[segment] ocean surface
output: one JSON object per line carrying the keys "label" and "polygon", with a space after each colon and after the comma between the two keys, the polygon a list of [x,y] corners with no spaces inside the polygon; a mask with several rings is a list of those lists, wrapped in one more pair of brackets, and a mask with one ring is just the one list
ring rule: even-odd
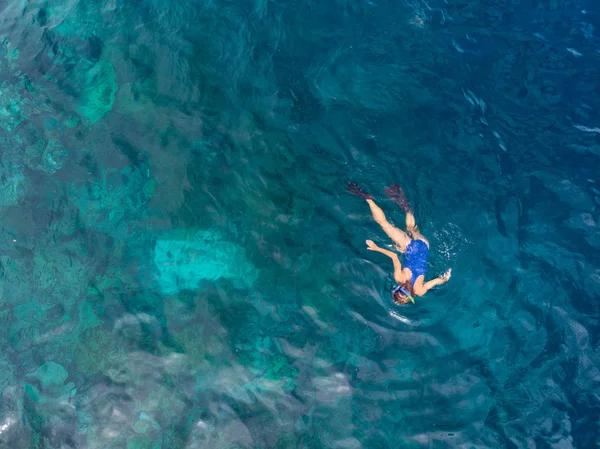
{"label": "ocean surface", "polygon": [[[600,3],[580,0],[104,0],[5,0],[0,5],[0,449],[366,449],[599,448],[600,439]],[[404,213],[382,193],[387,185],[400,183],[413,207],[421,230],[431,243],[428,278],[453,269],[452,279],[409,306],[397,306],[389,296],[393,283],[390,259],[366,250],[366,238],[393,249],[362,200],[344,191],[350,180],[372,193],[391,221],[402,226]]]}

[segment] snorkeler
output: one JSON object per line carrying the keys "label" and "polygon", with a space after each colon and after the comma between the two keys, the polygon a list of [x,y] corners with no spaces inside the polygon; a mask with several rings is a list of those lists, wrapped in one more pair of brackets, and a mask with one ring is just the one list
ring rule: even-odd
{"label": "snorkeler", "polygon": [[441,277],[425,282],[429,249],[429,242],[420,232],[416,225],[413,212],[400,187],[396,184],[385,189],[386,195],[406,213],[406,228],[411,237],[405,232],[397,228],[388,222],[383,211],[373,200],[371,195],[364,191],[354,183],[349,183],[346,187],[349,193],[359,196],[365,199],[370,207],[374,219],[392,240],[399,252],[404,253],[405,258],[403,267],[396,253],[382,248],[370,240],[366,241],[367,249],[381,253],[391,258],[394,266],[394,278],[398,285],[392,289],[392,299],[399,304],[414,303],[414,296],[422,296],[432,288],[447,282],[451,276],[451,269],[447,270]]}

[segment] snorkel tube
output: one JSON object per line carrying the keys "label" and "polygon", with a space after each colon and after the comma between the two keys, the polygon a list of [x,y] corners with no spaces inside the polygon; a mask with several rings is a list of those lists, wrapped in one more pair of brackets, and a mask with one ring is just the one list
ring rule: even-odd
{"label": "snorkel tube", "polygon": [[398,285],[392,290],[392,294],[396,292],[397,291],[399,291],[406,295],[413,304],[415,304],[415,301],[413,296],[409,294],[409,292],[405,290],[402,286]]}

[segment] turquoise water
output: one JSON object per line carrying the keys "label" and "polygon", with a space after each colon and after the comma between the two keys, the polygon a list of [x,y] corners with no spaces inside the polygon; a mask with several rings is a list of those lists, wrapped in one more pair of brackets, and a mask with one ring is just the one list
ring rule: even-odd
{"label": "turquoise water", "polygon": [[[600,9],[589,1],[551,1],[358,0],[323,2],[180,0],[41,1],[15,0],[0,4],[0,433],[0,448],[81,449],[260,448],[591,448],[600,445],[600,311],[599,142]],[[351,179],[373,193],[392,221],[401,225],[404,215],[383,193],[384,187],[398,181],[413,205],[422,232],[431,240],[430,276],[453,268],[451,281],[408,307],[391,302],[391,264],[382,256],[366,251],[365,238],[392,247],[362,201],[344,192]]]}

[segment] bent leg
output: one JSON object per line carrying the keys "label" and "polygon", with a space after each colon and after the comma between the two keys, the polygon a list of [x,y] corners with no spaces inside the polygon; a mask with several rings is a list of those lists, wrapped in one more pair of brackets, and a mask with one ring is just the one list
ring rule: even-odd
{"label": "bent leg", "polygon": [[414,215],[411,207],[407,200],[401,187],[396,184],[394,184],[385,189],[386,195],[406,213],[406,226],[407,232],[411,234],[412,238],[416,240],[423,240],[429,247],[429,242],[420,232],[416,224]]}
{"label": "bent leg", "polygon": [[371,199],[366,199],[369,205],[374,219],[381,227],[384,231],[403,252],[411,241],[409,236],[403,231],[397,228],[388,222],[382,209]]}
{"label": "bent leg", "polygon": [[424,241],[429,248],[429,242],[420,232],[416,224],[414,216],[412,212],[406,213],[406,225],[407,231],[411,234],[412,238],[416,240],[420,240]]}

